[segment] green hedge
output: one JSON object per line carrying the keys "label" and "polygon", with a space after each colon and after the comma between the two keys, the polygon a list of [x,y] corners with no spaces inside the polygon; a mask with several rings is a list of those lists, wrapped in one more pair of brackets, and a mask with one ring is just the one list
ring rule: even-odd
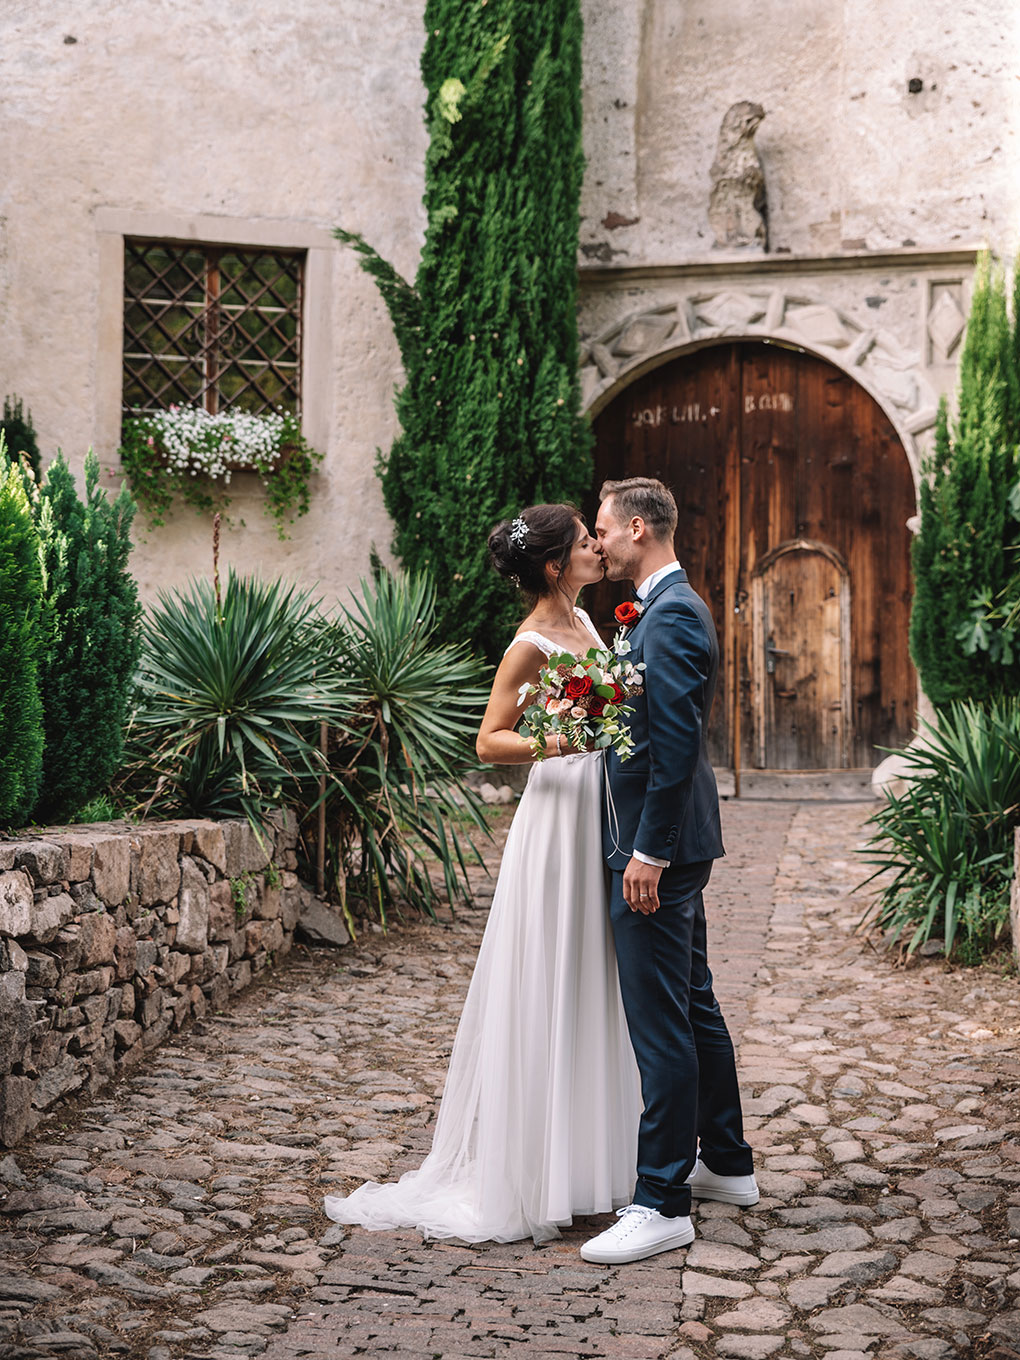
{"label": "green hedge", "polygon": [[134,503],[125,489],[111,503],[99,485],[99,463],[91,451],[85,459],[85,497],[79,500],[72,475],[62,454],[50,465],[36,496],[35,507],[42,559],[44,600],[40,680],[45,712],[45,741],[42,792],[35,810],[37,820],[57,820],[71,816],[91,798],[105,789],[121,764],[127,706],[138,655],[140,611],[135,583],[127,568]]}
{"label": "green hedge", "polygon": [[1020,691],[1020,623],[1015,614],[1016,597],[1020,594],[1020,460],[1020,375],[1017,358],[1020,335],[1008,312],[1004,278],[986,259],[980,263],[961,363],[958,419],[951,425],[945,401],[940,408],[933,456],[925,466],[920,489],[921,527],[913,545],[914,594],[909,645],[926,693],[938,707],[969,698],[982,703]]}
{"label": "green hedge", "polygon": [[42,604],[39,546],[22,474],[4,458],[4,438],[0,432],[0,827],[25,822],[35,804],[42,773],[43,729],[38,677],[39,621]]}

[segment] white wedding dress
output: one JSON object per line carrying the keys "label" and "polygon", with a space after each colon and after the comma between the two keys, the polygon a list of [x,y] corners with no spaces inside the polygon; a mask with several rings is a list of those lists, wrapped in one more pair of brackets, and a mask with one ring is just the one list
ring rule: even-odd
{"label": "white wedding dress", "polygon": [[[386,1185],[368,1181],[347,1197],[327,1196],[324,1211],[335,1221],[374,1229],[417,1228],[427,1237],[479,1241],[549,1240],[577,1214],[599,1214],[630,1202],[635,1176],[636,1142],[641,1105],[639,1079],[623,1012],[608,913],[601,839],[602,753],[586,753],[548,760],[533,766],[507,839],[490,913],[454,1043],[431,1150],[421,1167]],[[547,656],[560,648],[530,631],[513,639],[535,643]],[[575,611],[602,646],[586,613]]]}

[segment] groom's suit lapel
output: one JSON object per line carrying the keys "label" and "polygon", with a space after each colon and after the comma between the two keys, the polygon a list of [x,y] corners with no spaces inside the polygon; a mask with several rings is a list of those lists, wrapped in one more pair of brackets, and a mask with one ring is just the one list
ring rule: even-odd
{"label": "groom's suit lapel", "polygon": [[688,583],[687,572],[682,567],[669,573],[658,582],[642,603],[642,609],[641,616],[633,626],[626,631],[625,638],[632,641],[634,635],[640,628],[652,605],[671,585]]}

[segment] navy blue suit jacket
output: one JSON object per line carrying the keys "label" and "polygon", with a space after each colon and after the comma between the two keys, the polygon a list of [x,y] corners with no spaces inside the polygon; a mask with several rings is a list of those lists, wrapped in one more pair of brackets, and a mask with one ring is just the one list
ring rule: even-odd
{"label": "navy blue suit jacket", "polygon": [[669,861],[675,867],[723,856],[717,787],[706,746],[706,729],[717,682],[719,647],[710,610],[689,584],[683,568],[662,578],[646,599],[641,617],[625,636],[631,647],[627,660],[646,663],[643,693],[630,699],[634,710],[628,721],[634,745],[631,756],[623,762],[612,750],[606,753],[606,776],[611,797],[603,800],[603,851],[613,869],[624,869],[635,847],[644,854]]}

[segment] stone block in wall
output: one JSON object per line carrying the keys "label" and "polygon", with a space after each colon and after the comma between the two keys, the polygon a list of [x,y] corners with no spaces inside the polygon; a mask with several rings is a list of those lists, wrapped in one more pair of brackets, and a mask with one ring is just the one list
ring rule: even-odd
{"label": "stone block in wall", "polygon": [[35,1019],[35,1006],[25,998],[25,973],[18,971],[8,971],[0,975],[0,1073],[6,1074],[17,1064],[23,1060],[30,1041],[33,1023]]}
{"label": "stone block in wall", "polygon": [[157,988],[145,997],[140,1003],[136,1011],[136,1016],[140,1024],[147,1029],[155,1023],[163,1011],[164,998],[162,990]]}
{"label": "stone block in wall", "polygon": [[251,966],[247,959],[240,959],[239,961],[229,966],[227,972],[231,994],[242,990],[250,984],[252,975]]}
{"label": "stone block in wall", "polygon": [[26,972],[26,984],[32,987],[49,988],[55,986],[59,977],[59,968],[57,960],[51,953],[35,950],[28,950],[26,956],[27,965]]}
{"label": "stone block in wall", "polygon": [[174,951],[169,956],[163,969],[167,981],[173,984],[177,984],[190,972],[192,955],[186,954]]}
{"label": "stone block in wall", "polygon": [[119,1015],[124,1016],[134,1016],[136,1005],[136,988],[129,982],[125,982],[120,991],[120,1002],[118,1010]]}
{"label": "stone block in wall", "polygon": [[15,938],[0,938],[0,971],[6,971],[13,970],[27,973],[29,965],[28,956]]}
{"label": "stone block in wall", "polygon": [[178,920],[175,943],[177,949],[191,953],[199,953],[205,948],[209,935],[210,913],[210,896],[209,885],[204,874],[192,858],[184,856],[181,861],[181,881],[178,902]]}
{"label": "stone block in wall", "polygon": [[34,1084],[29,1078],[8,1075],[0,1079],[0,1142],[9,1146],[21,1139],[33,1125],[32,1110],[32,1088]]}
{"label": "stone block in wall", "polygon": [[82,1008],[88,1023],[100,1022],[105,1023],[108,1017],[109,1005],[108,993],[103,995],[92,995],[83,1002]]}
{"label": "stone block in wall", "polygon": [[265,929],[263,937],[263,945],[270,953],[274,954],[281,950],[285,939],[285,935],[282,923],[277,919],[265,922]]}
{"label": "stone block in wall", "polygon": [[109,907],[116,907],[122,904],[130,891],[131,844],[127,836],[108,836],[95,840],[92,870],[92,880],[98,895]]}
{"label": "stone block in wall", "polygon": [[247,949],[247,941],[244,927],[240,927],[227,941],[229,962],[234,963],[245,956]]}
{"label": "stone block in wall", "polygon": [[46,1109],[59,1098],[76,1090],[84,1083],[87,1075],[87,1068],[74,1060],[72,1056],[65,1056],[59,1063],[40,1075],[32,1084],[32,1103],[36,1109]]}
{"label": "stone block in wall", "polygon": [[195,827],[190,839],[189,852],[199,856],[210,863],[224,875],[227,871],[227,858],[224,831],[222,826],[210,823],[198,823]]}
{"label": "stone block in wall", "polygon": [[266,923],[260,920],[252,920],[244,926],[245,946],[245,954],[249,956],[254,955],[263,945]]}
{"label": "stone block in wall", "polygon": [[158,948],[154,940],[141,938],[136,940],[136,976],[145,977],[151,968],[156,965],[158,957]]}
{"label": "stone block in wall", "polygon": [[83,949],[78,923],[71,923],[59,932],[51,946],[59,958],[63,972],[73,971],[77,968],[81,960]]}
{"label": "stone block in wall", "polygon": [[170,1032],[173,1020],[172,1012],[163,1012],[158,1019],[149,1027],[145,1031],[142,1037],[141,1043],[143,1050],[150,1051],[159,1046]]}
{"label": "stone block in wall", "polygon": [[91,881],[71,883],[69,891],[79,913],[106,911],[106,905],[95,892]]}
{"label": "stone block in wall", "polygon": [[295,928],[299,919],[302,905],[302,894],[299,888],[295,887],[290,889],[284,888],[281,894],[281,904],[280,919],[286,931],[292,932]]}
{"label": "stone block in wall", "polygon": [[32,883],[27,874],[19,869],[0,873],[0,933],[9,936],[21,936],[27,934],[30,926],[33,901]]}
{"label": "stone block in wall", "polygon": [[136,832],[139,853],[137,876],[137,891],[140,904],[144,907],[160,902],[169,903],[177,896],[180,885],[181,873],[179,859],[180,836],[178,832],[152,828],[141,828]]}
{"label": "stone block in wall", "polygon": [[210,940],[225,940],[236,932],[236,915],[230,883],[224,880],[212,885],[209,896],[209,922],[208,935]]}
{"label": "stone block in wall", "polygon": [[281,909],[281,892],[279,884],[272,884],[264,881],[260,886],[254,913],[256,917],[269,920],[279,917]]}
{"label": "stone block in wall", "polygon": [[73,883],[87,880],[91,875],[95,849],[95,840],[87,834],[77,834],[60,838],[58,843],[67,855],[67,869],[66,878]]}
{"label": "stone block in wall", "polygon": [[137,937],[134,930],[128,926],[121,926],[116,931],[114,952],[115,968],[115,975],[118,980],[128,980],[135,974],[137,957]]}
{"label": "stone block in wall", "polygon": [[231,821],[223,824],[226,858],[226,873],[229,878],[236,878],[246,873],[258,872],[269,864],[272,850],[272,839],[264,832],[261,845],[250,825],[245,821]]}
{"label": "stone block in wall", "polygon": [[75,995],[76,999],[100,993],[105,993],[112,984],[114,976],[113,966],[101,966],[96,968],[78,973],[75,980]]}
{"label": "stone block in wall", "polygon": [[66,1036],[58,1030],[51,1030],[39,1038],[34,1047],[34,1063],[38,1071],[44,1071],[55,1065],[59,1059],[66,1045]]}
{"label": "stone block in wall", "polygon": [[17,848],[15,856],[15,864],[26,871],[38,887],[68,881],[69,856],[66,850],[58,844],[40,840],[21,843]]}
{"label": "stone block in wall", "polygon": [[56,939],[60,930],[72,920],[76,913],[76,906],[69,893],[62,892],[33,903],[28,933],[40,944],[46,944]]}
{"label": "stone block in wall", "polygon": [[91,1052],[100,1041],[102,1037],[103,1025],[101,1021],[86,1022],[77,1028],[70,1034],[68,1042],[68,1052],[76,1057]]}
{"label": "stone block in wall", "polygon": [[222,1011],[229,998],[230,992],[230,986],[225,972],[219,972],[207,983],[203,985],[203,992],[207,998],[211,1009],[216,1012]]}
{"label": "stone block in wall", "polygon": [[130,1048],[140,1040],[143,1032],[141,1026],[131,1019],[120,1019],[115,1023],[114,1028],[115,1041],[118,1048]]}
{"label": "stone block in wall", "polygon": [[14,868],[16,852],[16,847],[15,843],[9,842],[0,842],[0,871],[7,871]]}
{"label": "stone block in wall", "polygon": [[104,912],[93,912],[80,918],[78,923],[82,947],[81,964],[89,967],[99,964],[113,963],[114,959],[118,932],[113,917]]}

